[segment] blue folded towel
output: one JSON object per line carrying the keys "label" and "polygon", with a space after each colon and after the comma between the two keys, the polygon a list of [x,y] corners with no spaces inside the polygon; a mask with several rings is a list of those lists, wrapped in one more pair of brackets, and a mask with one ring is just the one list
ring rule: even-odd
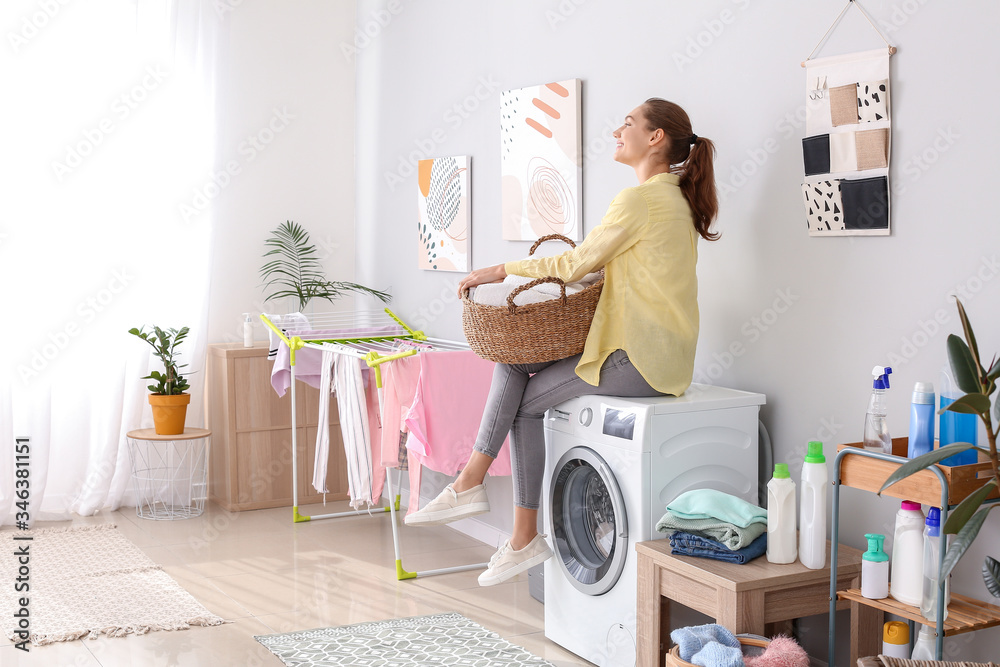
{"label": "blue folded towel", "polygon": [[718,624],[708,624],[699,626],[690,626],[673,630],[670,635],[672,641],[677,645],[681,659],[690,662],[696,653],[701,652],[708,644],[717,644],[727,647],[739,649],[741,645],[735,635],[726,628]]}
{"label": "blue folded towel", "polygon": [[741,648],[736,648],[724,646],[722,644],[713,642],[708,644],[691,658],[690,662],[695,665],[701,667],[744,667],[745,664]]}
{"label": "blue folded towel", "polygon": [[765,554],[767,546],[767,536],[765,532],[748,545],[738,550],[732,550],[720,542],[682,531],[677,531],[670,536],[671,554],[700,557],[738,564],[744,564]]}

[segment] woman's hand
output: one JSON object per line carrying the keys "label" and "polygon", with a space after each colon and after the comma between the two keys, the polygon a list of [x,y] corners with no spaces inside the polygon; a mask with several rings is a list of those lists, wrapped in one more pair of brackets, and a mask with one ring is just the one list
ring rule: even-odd
{"label": "woman's hand", "polygon": [[459,283],[458,290],[458,294],[460,298],[464,295],[465,291],[471,288],[482,284],[498,282],[502,281],[507,275],[503,264],[493,266],[475,270],[462,279]]}

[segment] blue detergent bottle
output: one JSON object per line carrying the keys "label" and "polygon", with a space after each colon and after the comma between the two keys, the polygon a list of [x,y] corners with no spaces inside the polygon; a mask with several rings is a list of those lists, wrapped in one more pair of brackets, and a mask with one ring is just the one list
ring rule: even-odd
{"label": "blue detergent bottle", "polygon": [[[960,413],[949,411],[940,412],[939,432],[939,447],[959,442],[978,444],[978,415]],[[942,410],[964,394],[953,380],[949,368],[942,370],[940,393],[940,406]],[[942,464],[948,466],[975,464],[978,459],[977,450],[971,449],[941,460]]]}
{"label": "blue detergent bottle", "polygon": [[931,452],[934,447],[934,407],[935,399],[933,383],[916,382],[912,396],[910,426],[909,431],[907,456],[912,459],[924,454]]}

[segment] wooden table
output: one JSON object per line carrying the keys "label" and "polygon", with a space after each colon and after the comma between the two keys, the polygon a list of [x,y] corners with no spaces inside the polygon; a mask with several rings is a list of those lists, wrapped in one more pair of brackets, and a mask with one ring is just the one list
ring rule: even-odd
{"label": "wooden table", "polygon": [[[664,655],[670,644],[669,606],[662,598],[672,600],[709,616],[735,633],[766,634],[765,625],[829,612],[830,568],[810,570],[797,561],[787,565],[770,564],[764,556],[742,565],[701,558],[671,555],[669,540],[660,539],[636,544],[638,575],[637,615],[638,663],[639,667],[655,667],[664,664]],[[852,609],[851,664],[860,656],[877,654],[881,649],[881,613],[852,608],[852,603],[845,601],[838,604],[838,608]],[[840,544],[838,562],[838,590],[849,588],[860,576],[862,551]]]}

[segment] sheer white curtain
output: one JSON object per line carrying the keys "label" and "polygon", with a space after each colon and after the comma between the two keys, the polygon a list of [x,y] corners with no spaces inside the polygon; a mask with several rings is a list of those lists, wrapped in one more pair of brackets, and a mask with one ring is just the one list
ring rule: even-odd
{"label": "sheer white curtain", "polygon": [[13,452],[15,434],[31,437],[31,519],[66,518],[71,511],[86,515],[129,502],[129,466],[124,434],[130,429],[151,426],[143,375],[159,367],[146,345],[126,332],[134,326],[192,327],[184,352],[193,387],[188,425],[201,425],[211,211],[186,221],[179,208],[209,179],[213,147],[212,73],[218,20],[209,3],[192,0],[91,0],[79,3],[6,1],[2,10],[5,26],[15,26],[0,57],[5,102],[2,106],[3,158],[0,168],[5,191],[0,200],[0,281],[4,292],[0,351],[0,520],[12,522],[15,496]]}

